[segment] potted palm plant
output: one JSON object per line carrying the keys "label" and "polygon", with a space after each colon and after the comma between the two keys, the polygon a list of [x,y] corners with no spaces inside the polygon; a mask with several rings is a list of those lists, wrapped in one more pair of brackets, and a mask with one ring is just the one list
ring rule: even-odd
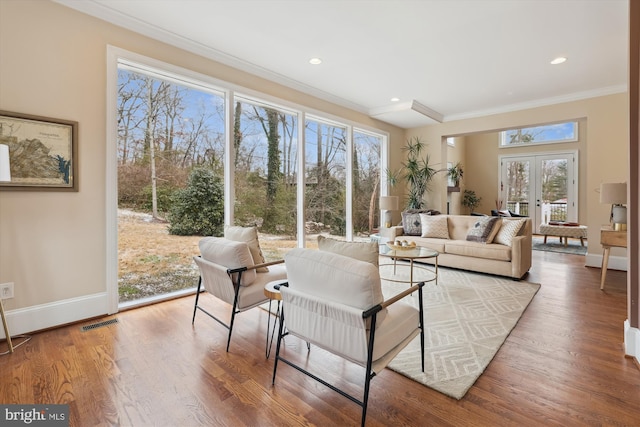
{"label": "potted palm plant", "polygon": [[450,179],[453,184],[453,187],[460,188],[460,181],[462,180],[464,172],[462,165],[459,161],[455,164],[447,169],[447,175]]}
{"label": "potted palm plant", "polygon": [[392,187],[401,179],[406,180],[409,190],[407,201],[407,209],[420,209],[424,208],[424,195],[428,188],[430,183],[435,175],[438,171],[430,165],[430,158],[428,154],[423,155],[426,145],[419,137],[415,137],[408,140],[403,150],[407,152],[407,159],[399,170],[394,172],[387,171],[388,181]]}

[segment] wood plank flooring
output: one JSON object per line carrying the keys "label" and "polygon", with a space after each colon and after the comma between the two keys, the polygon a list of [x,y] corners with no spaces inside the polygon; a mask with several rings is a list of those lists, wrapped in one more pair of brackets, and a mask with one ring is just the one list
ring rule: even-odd
{"label": "wood plank flooring", "polygon": [[[238,316],[229,354],[225,352],[226,329],[199,312],[193,328],[191,322],[193,296],[118,313],[118,323],[84,332],[79,328],[96,320],[36,334],[13,354],[0,357],[0,403],[69,403],[71,426],[236,426],[359,425],[361,407],[281,363],[275,385],[271,385],[273,358],[265,359],[266,312],[257,308]],[[599,290],[600,270],[584,267],[584,257],[534,251],[534,266],[526,280],[543,284],[540,290],[490,365],[463,399],[456,401],[387,369],[372,381],[367,426],[640,426],[640,371],[632,360],[623,355],[623,323],[626,318],[626,272],[608,271],[605,292]],[[292,337],[286,339],[286,352],[347,391],[359,394],[363,384],[363,370],[316,348],[308,354],[305,345]],[[229,308],[205,294],[201,299],[216,313],[228,313]]]}

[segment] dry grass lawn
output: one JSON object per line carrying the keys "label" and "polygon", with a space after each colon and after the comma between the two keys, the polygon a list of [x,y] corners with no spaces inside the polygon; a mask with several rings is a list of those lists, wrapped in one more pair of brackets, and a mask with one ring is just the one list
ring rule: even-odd
{"label": "dry grass lawn", "polygon": [[[127,210],[119,210],[118,221],[119,269],[119,293],[121,302],[129,301],[197,286],[198,271],[192,257],[199,254],[198,243],[202,236],[175,236],[168,233],[168,223],[154,220],[151,215]],[[260,234],[259,241],[265,257],[269,261],[281,259],[287,250],[296,246],[296,240],[285,237]]]}

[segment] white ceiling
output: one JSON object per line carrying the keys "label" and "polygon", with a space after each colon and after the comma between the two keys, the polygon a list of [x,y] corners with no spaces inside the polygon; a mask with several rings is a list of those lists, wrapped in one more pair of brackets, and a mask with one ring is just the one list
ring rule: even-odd
{"label": "white ceiling", "polygon": [[[448,121],[626,91],[628,63],[628,0],[248,0],[53,0],[59,3],[148,36],[356,110],[404,128],[416,127],[437,121]],[[548,64],[556,56],[566,56],[568,60],[559,66]],[[322,64],[314,66],[308,62],[311,57],[321,57]],[[401,100],[392,104],[391,97]]]}

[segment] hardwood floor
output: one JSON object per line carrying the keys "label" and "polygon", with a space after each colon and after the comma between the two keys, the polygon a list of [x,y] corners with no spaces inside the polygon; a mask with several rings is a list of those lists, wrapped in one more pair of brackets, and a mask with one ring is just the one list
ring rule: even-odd
{"label": "hardwood floor", "polygon": [[[96,320],[39,333],[12,354],[0,357],[0,403],[69,403],[71,426],[218,426],[359,425],[361,407],[283,364],[279,365],[275,387],[271,385],[273,358],[265,359],[266,312],[257,308],[238,316],[229,354],[225,352],[226,330],[200,312],[192,329],[193,296],[116,314],[118,323],[84,332],[79,328]],[[608,271],[605,292],[599,290],[600,269],[583,267],[584,257],[534,251],[534,266],[526,280],[543,284],[540,290],[484,374],[459,402],[387,369],[372,381],[367,426],[539,426],[603,426],[636,426],[640,424],[640,370],[623,352],[623,323],[626,318],[626,272]],[[292,337],[286,340],[287,355],[308,360],[310,368],[348,391],[359,394],[363,383],[363,370],[316,348],[308,354],[305,345]],[[217,313],[228,313],[228,307],[205,295],[202,299]]]}

